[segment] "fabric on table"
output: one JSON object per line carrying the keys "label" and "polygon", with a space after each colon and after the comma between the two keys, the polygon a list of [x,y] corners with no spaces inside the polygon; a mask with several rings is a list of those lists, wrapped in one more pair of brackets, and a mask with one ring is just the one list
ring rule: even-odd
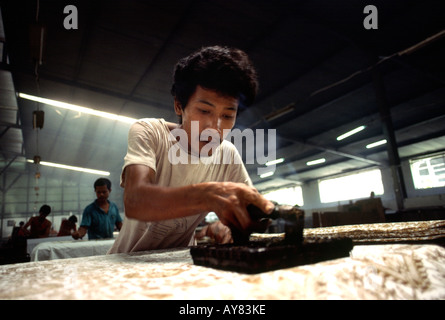
{"label": "fabric on table", "polygon": [[445,220],[437,220],[435,221],[419,221],[409,222],[387,223],[364,224],[356,225],[350,225],[309,229],[305,229],[305,236],[309,237],[324,236],[349,237],[356,243],[365,242],[383,243],[388,242],[419,241],[433,240],[445,238]]}
{"label": "fabric on table", "polygon": [[[325,238],[334,237],[339,238],[344,237],[352,239],[354,244],[358,244],[369,243],[373,244],[390,243],[401,243],[408,242],[412,243],[424,241],[434,242],[438,240],[445,240],[445,220],[436,220],[432,221],[420,221],[408,222],[386,223],[365,224],[312,228],[304,228],[304,238]],[[279,240],[283,238],[285,234],[255,234],[251,235],[251,240],[262,240],[270,238],[275,238]]]}

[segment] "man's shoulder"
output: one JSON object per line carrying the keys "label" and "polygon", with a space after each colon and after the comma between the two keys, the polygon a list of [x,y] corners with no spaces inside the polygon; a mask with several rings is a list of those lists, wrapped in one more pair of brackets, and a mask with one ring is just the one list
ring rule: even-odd
{"label": "man's shoulder", "polygon": [[90,212],[94,211],[97,206],[95,201],[92,202],[85,207],[84,212],[84,213],[89,212]]}
{"label": "man's shoulder", "polygon": [[139,120],[132,125],[129,132],[129,140],[137,142],[143,141],[144,143],[147,141],[153,141],[168,140],[168,136],[170,135],[170,131],[168,123],[164,119],[152,118],[145,118]]}
{"label": "man's shoulder", "polygon": [[168,129],[168,126],[165,120],[161,118],[142,118],[135,122],[132,126],[132,130],[163,130]]}

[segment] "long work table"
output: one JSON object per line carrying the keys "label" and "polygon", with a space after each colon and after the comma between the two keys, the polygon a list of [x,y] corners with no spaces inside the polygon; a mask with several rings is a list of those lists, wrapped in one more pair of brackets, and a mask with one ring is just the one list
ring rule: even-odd
{"label": "long work table", "polygon": [[238,299],[386,299],[445,299],[445,248],[439,243],[445,236],[445,221],[360,225],[309,229],[305,229],[305,237],[334,235],[349,236],[354,240],[354,246],[348,257],[311,264],[255,274],[246,274],[221,270],[194,265],[189,248],[182,248],[125,254],[117,254],[34,262],[0,266],[0,299],[175,299],[184,300],[221,299],[227,300]]}

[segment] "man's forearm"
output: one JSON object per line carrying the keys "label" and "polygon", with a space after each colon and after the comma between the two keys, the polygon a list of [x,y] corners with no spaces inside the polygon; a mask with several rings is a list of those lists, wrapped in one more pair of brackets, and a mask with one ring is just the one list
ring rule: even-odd
{"label": "man's forearm", "polygon": [[270,201],[261,196],[257,190],[243,183],[225,182],[206,182],[179,187],[162,187],[153,183],[155,175],[154,170],[142,165],[132,165],[125,168],[124,199],[125,213],[127,217],[141,221],[158,221],[190,216],[212,211],[216,213],[223,224],[240,229],[247,229],[252,222],[246,208],[249,203],[255,205],[266,213],[270,213],[274,206]]}
{"label": "man's forearm", "polygon": [[172,187],[161,187],[152,184],[148,184],[137,188],[126,187],[124,193],[124,197],[125,213],[127,217],[143,221],[157,221],[171,219],[198,214],[206,212],[206,205],[203,199],[203,195],[208,188],[203,184],[199,184],[182,187],[170,188]]}
{"label": "man's forearm", "polygon": [[72,234],[72,237],[75,239],[83,238],[86,234],[88,229],[82,226],[80,226],[78,230]]}

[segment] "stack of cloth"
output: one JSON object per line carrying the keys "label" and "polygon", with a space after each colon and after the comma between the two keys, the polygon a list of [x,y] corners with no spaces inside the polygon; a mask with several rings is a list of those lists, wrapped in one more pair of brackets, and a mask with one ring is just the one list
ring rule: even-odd
{"label": "stack of cloth", "polygon": [[[432,243],[445,245],[445,220],[435,220],[431,221],[419,221],[366,224],[348,225],[314,228],[304,228],[304,239],[310,239],[337,238],[350,238],[355,245],[395,243]],[[284,234],[252,234],[252,240],[264,239],[268,237],[275,238],[284,237]]]}

